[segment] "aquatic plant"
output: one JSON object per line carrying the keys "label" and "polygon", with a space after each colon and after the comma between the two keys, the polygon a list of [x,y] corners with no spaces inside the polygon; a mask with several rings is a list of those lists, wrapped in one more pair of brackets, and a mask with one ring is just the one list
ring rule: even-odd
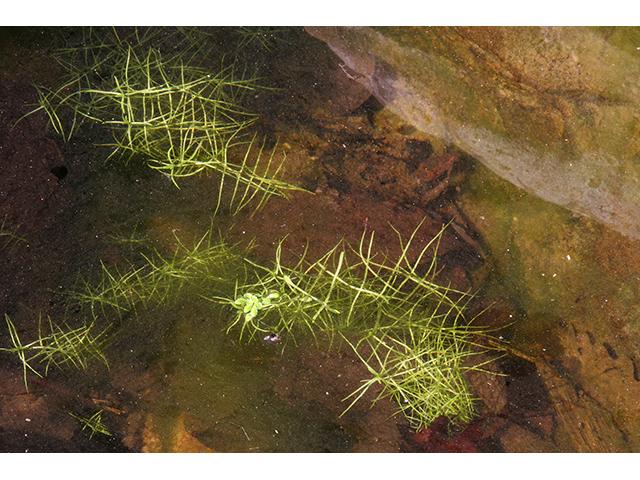
{"label": "aquatic plant", "polygon": [[189,245],[174,233],[176,249],[171,259],[158,254],[140,254],[142,262],[132,264],[124,271],[103,267],[103,280],[94,288],[85,281],[85,289],[70,295],[77,303],[90,306],[94,316],[133,311],[171,302],[186,292],[227,307],[229,315],[225,330],[247,340],[263,339],[270,343],[278,341],[296,343],[310,336],[320,346],[327,336],[329,341],[343,341],[350,346],[372,375],[347,398],[351,401],[345,413],[376,384],[383,386],[378,399],[389,396],[397,401],[400,409],[415,426],[428,424],[440,414],[466,422],[473,416],[473,400],[464,381],[465,371],[483,368],[470,360],[476,351],[486,350],[477,340],[486,333],[468,326],[463,314],[471,295],[437,283],[437,247],[446,226],[414,256],[409,256],[420,224],[407,240],[396,231],[401,248],[398,257],[393,259],[374,252],[375,233],[364,232],[359,243],[353,247],[341,241],[315,262],[306,262],[304,257],[292,267],[281,262],[282,242],[278,245],[273,264],[266,267],[242,255],[212,235],[212,229]]}
{"label": "aquatic plant", "polygon": [[[373,324],[377,328],[387,328],[421,306],[426,309],[432,308],[434,301],[446,305],[457,311],[462,310],[452,295],[464,297],[464,293],[439,285],[433,281],[436,265],[435,256],[423,266],[428,250],[437,248],[442,231],[426,244],[414,261],[409,261],[408,254],[417,229],[405,244],[397,231],[401,246],[401,253],[397,259],[377,258],[373,254],[374,234],[364,233],[357,248],[351,248],[342,241],[314,263],[305,263],[305,256],[293,267],[284,266],[281,261],[282,241],[277,247],[273,266],[266,267],[245,259],[255,273],[255,281],[236,286],[235,297],[209,297],[210,300],[233,306],[237,311],[228,327],[228,332],[239,325],[241,338],[247,330],[252,339],[257,333],[274,332],[287,335],[295,340],[295,335],[304,331],[313,335],[320,331],[331,334],[357,329],[361,331]],[[356,258],[350,264],[349,258]]]}
{"label": "aquatic plant", "polygon": [[[245,94],[258,88],[257,78],[238,74],[234,64],[221,68],[216,72],[193,64],[195,58],[206,57],[206,44],[196,47],[172,48],[169,54],[155,46],[157,32],[135,33],[122,39],[114,28],[107,39],[98,39],[90,28],[82,47],[71,47],[57,51],[57,56],[70,73],[70,79],[56,91],[39,88],[39,108],[46,112],[54,129],[68,141],[80,125],[88,121],[107,126],[114,134],[111,156],[124,156],[126,160],[141,159],[154,169],[166,175],[177,187],[179,179],[201,173],[216,173],[219,177],[218,208],[222,200],[223,191],[228,185],[230,210],[235,213],[249,204],[254,198],[258,200],[257,208],[271,196],[284,196],[288,191],[301,189],[278,179],[283,160],[276,161],[276,146],[268,153],[263,145],[256,149],[256,135],[246,137],[247,127],[258,118],[242,107],[242,99]],[[68,127],[62,119],[61,111],[66,108],[74,113]]]}
{"label": "aquatic plant", "polygon": [[[402,249],[398,258],[376,257],[373,252],[374,234],[364,233],[357,248],[350,248],[342,242],[320,259],[307,265],[303,259],[293,267],[286,267],[280,262],[282,243],[278,246],[273,267],[265,267],[246,260],[254,269],[257,278],[254,282],[236,286],[235,297],[208,297],[213,301],[231,306],[234,311],[227,327],[227,333],[238,328],[240,337],[272,339],[292,340],[310,334],[318,343],[320,333],[327,334],[332,342],[336,334],[350,346],[373,375],[347,398],[353,399],[346,412],[376,383],[383,387],[378,399],[389,395],[396,400],[405,416],[416,426],[428,424],[439,415],[445,415],[463,422],[469,421],[473,414],[473,401],[463,377],[465,371],[482,367],[464,361],[474,354],[472,347],[482,332],[467,325],[464,318],[465,306],[471,295],[435,283],[437,245],[444,229],[425,246],[414,260],[409,261],[408,252],[416,234],[417,228],[405,244],[398,232]],[[427,260],[427,251],[434,250],[433,258]]]}
{"label": "aquatic plant", "polygon": [[80,421],[83,425],[82,429],[83,431],[88,428],[91,430],[90,439],[92,439],[95,434],[101,434],[109,436],[112,436],[107,427],[102,420],[102,416],[103,410],[99,410],[98,412],[89,417],[85,416],[79,416],[69,412],[70,415]]}
{"label": "aquatic plant", "polygon": [[20,242],[27,242],[26,239],[16,234],[15,231],[11,231],[5,228],[6,221],[7,217],[5,216],[2,221],[0,225],[0,251],[7,249],[11,252],[15,246]]}
{"label": "aquatic plant", "polygon": [[[457,323],[445,314],[439,319],[435,316],[419,319],[409,328],[394,328],[382,332],[374,330],[355,344],[344,338],[372,375],[369,379],[362,380],[362,385],[346,398],[352,400],[343,415],[375,385],[379,384],[383,387],[374,403],[385,397],[391,397],[398,403],[400,411],[407,417],[415,428],[429,424],[442,414],[464,424],[470,421],[474,411],[473,399],[464,380],[464,372],[481,369],[481,365],[464,361],[476,354],[470,347],[472,340],[479,332]],[[362,351],[371,352],[366,356]]]}
{"label": "aquatic plant", "polygon": [[0,351],[16,354],[19,358],[23,366],[23,372],[25,387],[28,392],[27,369],[42,378],[41,373],[32,366],[35,361],[45,364],[44,375],[46,376],[51,365],[58,367],[70,364],[77,368],[86,369],[90,360],[95,359],[108,366],[108,361],[103,351],[106,329],[94,335],[95,323],[71,329],[71,328],[64,329],[48,320],[50,334],[44,335],[41,318],[39,322],[38,339],[24,345],[22,344],[15,326],[6,313],[5,318],[13,347],[9,348],[0,348]]}
{"label": "aquatic plant", "polygon": [[283,39],[281,34],[287,31],[286,29],[278,27],[262,27],[257,26],[253,27],[237,27],[233,29],[236,34],[240,36],[240,41],[238,42],[237,49],[239,50],[252,44],[256,45],[260,48],[270,52],[274,51],[281,43],[286,43]]}
{"label": "aquatic plant", "polygon": [[79,283],[74,291],[69,292],[70,303],[90,308],[93,316],[113,317],[114,313],[120,316],[126,312],[133,312],[140,308],[148,308],[170,303],[178,298],[187,286],[192,292],[205,291],[223,291],[232,289],[240,266],[240,257],[229,245],[215,239],[212,228],[191,244],[182,239],[174,231],[175,249],[173,257],[165,258],[153,249],[150,253],[140,253],[138,262],[131,263],[124,269],[113,267],[109,268],[101,262],[102,278],[96,286],[86,279],[79,279]]}

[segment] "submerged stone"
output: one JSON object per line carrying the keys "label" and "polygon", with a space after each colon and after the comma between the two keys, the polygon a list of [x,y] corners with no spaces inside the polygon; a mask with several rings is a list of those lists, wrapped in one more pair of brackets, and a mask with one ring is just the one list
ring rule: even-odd
{"label": "submerged stone", "polygon": [[530,193],[601,222],[618,231],[640,239],[640,28],[522,27],[458,28],[454,27],[414,28],[323,27],[307,29],[310,34],[326,42],[344,61],[343,70],[353,79],[366,86],[386,107],[426,133],[473,155],[497,174]]}

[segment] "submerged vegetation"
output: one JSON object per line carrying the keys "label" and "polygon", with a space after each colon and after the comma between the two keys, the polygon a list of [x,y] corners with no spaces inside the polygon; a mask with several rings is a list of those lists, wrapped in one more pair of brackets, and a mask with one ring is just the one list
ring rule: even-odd
{"label": "submerged vegetation", "polygon": [[[435,257],[421,273],[417,271],[425,260],[427,251],[439,241],[441,234],[437,235],[423,249],[416,260],[410,263],[407,257],[414,236],[407,241],[398,259],[377,258],[372,254],[374,243],[374,234],[367,236],[365,231],[357,248],[352,248],[342,242],[338,244],[317,261],[308,264],[303,257],[293,268],[281,264],[281,243],[277,248],[273,267],[267,267],[245,260],[256,272],[256,281],[237,286],[234,298],[211,298],[234,306],[238,311],[228,330],[239,325],[241,338],[246,329],[252,339],[257,333],[272,332],[294,336],[305,331],[312,334],[316,332],[337,333],[353,330],[360,330],[373,322],[376,328],[388,328],[401,318],[408,319],[413,312],[430,313],[435,299],[456,309],[460,308],[449,294],[465,295],[437,284],[428,279],[435,274]],[[256,299],[269,299],[268,303],[261,302]]]}
{"label": "submerged vegetation", "polygon": [[280,34],[286,30],[280,27],[262,27],[258,26],[252,27],[244,27],[240,26],[235,29],[235,33],[240,37],[237,48],[239,50],[251,44],[258,45],[260,48],[269,52],[276,50],[279,45],[286,42],[281,38]]}
{"label": "submerged vegetation", "polygon": [[99,410],[99,411],[90,416],[76,415],[70,412],[70,415],[80,421],[83,425],[82,430],[88,429],[91,430],[90,438],[92,438],[98,433],[103,435],[112,436],[107,427],[102,420],[102,416],[103,410]]}
{"label": "submerged vegetation", "polygon": [[5,228],[7,217],[5,216],[2,221],[0,225],[0,252],[6,250],[11,252],[16,245],[20,242],[27,242],[26,239],[16,234],[15,231],[11,231]]}
{"label": "submerged vegetation", "polygon": [[[435,283],[436,257],[427,260],[427,251],[439,242],[442,231],[424,247],[415,260],[410,261],[407,255],[417,230],[406,242],[398,235],[403,248],[398,259],[380,258],[373,254],[374,236],[364,233],[357,249],[341,243],[316,262],[307,265],[302,259],[295,267],[286,267],[280,262],[281,244],[278,248],[273,267],[265,267],[246,260],[253,269],[256,281],[237,286],[234,297],[210,299],[229,305],[234,311],[226,332],[237,329],[241,339],[245,334],[251,339],[269,334],[285,341],[311,335],[317,340],[320,333],[327,335],[332,342],[337,334],[350,345],[373,376],[350,396],[354,398],[347,410],[377,382],[383,386],[381,396],[391,396],[398,402],[402,411],[415,426],[428,424],[441,414],[465,422],[471,419],[473,412],[473,401],[463,377],[465,370],[481,368],[465,361],[474,354],[471,347],[482,332],[467,325],[462,314],[469,295]],[[364,351],[372,352],[366,358]]]}
{"label": "submerged vegetation", "polygon": [[40,322],[38,333],[38,339],[26,344],[22,343],[15,326],[6,313],[5,318],[13,347],[9,348],[0,348],[0,351],[12,353],[18,356],[23,366],[23,372],[25,387],[28,392],[27,375],[29,371],[40,377],[44,376],[32,366],[36,361],[40,364],[45,364],[44,375],[48,373],[50,366],[54,365],[59,368],[70,364],[77,368],[87,369],[88,361],[92,359],[97,360],[108,366],[108,362],[103,350],[104,344],[107,338],[105,329],[95,335],[95,324],[85,325],[74,329],[70,328],[63,328],[53,323],[49,318],[49,334],[44,334],[42,322]]}
{"label": "submerged vegetation", "polygon": [[[346,412],[374,386],[381,388],[378,398],[390,396],[416,428],[430,423],[441,414],[467,423],[473,415],[474,403],[464,379],[465,371],[483,368],[469,358],[482,349],[478,340],[484,333],[470,326],[464,312],[471,295],[437,283],[437,247],[445,227],[413,258],[409,254],[420,224],[408,239],[396,232],[402,249],[395,259],[375,252],[375,233],[365,230],[358,245],[340,242],[313,263],[303,258],[293,267],[282,263],[282,242],[278,245],[272,265],[264,265],[213,235],[213,227],[192,243],[175,234],[173,255],[164,255],[141,244],[134,260],[110,267],[101,262],[100,280],[80,279],[74,291],[68,293],[69,306],[92,321],[78,328],[60,327],[49,319],[47,335],[40,324],[38,339],[24,345],[12,321],[5,315],[12,346],[0,349],[21,359],[27,389],[27,371],[46,376],[50,366],[86,368],[91,358],[108,365],[104,349],[106,342],[127,326],[129,317],[183,300],[189,295],[216,309],[224,331],[244,341],[262,341],[298,344],[311,337],[319,347],[336,344],[352,349],[371,374],[347,399]],[[68,140],[85,124],[103,124],[114,134],[110,158],[119,155],[130,161],[140,160],[170,178],[175,185],[184,177],[210,172],[219,176],[216,214],[221,207],[233,214],[249,206],[255,210],[273,196],[281,196],[296,188],[279,179],[283,159],[248,130],[256,118],[243,107],[243,96],[259,87],[256,78],[238,74],[234,63],[216,71],[195,61],[207,53],[207,38],[188,28],[159,39],[155,30],[134,29],[125,37],[116,31],[85,29],[82,45],[57,51],[56,57],[70,74],[63,86],[55,90],[39,89],[40,103],[55,131]],[[101,424],[101,411],[90,417],[77,417],[94,433],[110,434]],[[240,32],[245,42],[259,42],[269,49],[272,39],[261,32]],[[0,228],[0,239],[9,239],[3,249],[22,239]]]}
{"label": "submerged vegetation", "polygon": [[394,398],[405,415],[416,427],[427,424],[441,414],[465,422],[473,416],[473,400],[463,379],[466,370],[482,368],[469,358],[482,348],[475,348],[483,332],[469,326],[463,315],[470,295],[435,283],[436,261],[426,253],[437,250],[442,231],[422,249],[415,259],[409,260],[408,256],[415,234],[405,241],[397,234],[403,248],[399,257],[393,259],[374,254],[374,233],[364,233],[359,244],[353,247],[341,242],[315,262],[307,263],[304,258],[291,268],[281,262],[281,243],[277,249],[273,265],[269,267],[256,263],[221,241],[216,242],[210,231],[190,246],[176,236],[176,248],[173,258],[141,253],[142,265],[131,264],[127,270],[109,269],[103,265],[103,280],[94,288],[88,284],[70,296],[75,303],[90,308],[94,315],[106,316],[156,307],[185,295],[197,295],[227,308],[226,332],[246,341],[265,340],[271,344],[275,338],[284,345],[311,337],[320,347],[326,342],[343,342],[352,349],[372,374],[349,398],[348,410],[376,383],[383,387],[380,395]]}
{"label": "submerged vegetation", "polygon": [[[139,262],[132,262],[127,269],[108,268],[102,263],[102,280],[94,287],[87,281],[69,295],[71,302],[88,311],[93,318],[120,318],[120,327],[126,327],[124,316],[170,304],[185,295],[195,295],[227,308],[218,314],[228,319],[223,329],[243,340],[281,341],[283,345],[312,337],[321,348],[327,342],[340,342],[352,349],[371,374],[348,398],[347,411],[375,385],[382,387],[378,398],[390,396],[416,428],[430,423],[441,414],[467,423],[473,416],[474,403],[463,376],[467,370],[483,368],[470,358],[483,349],[478,340],[484,332],[470,326],[464,316],[466,303],[472,298],[467,294],[436,283],[436,255],[428,257],[427,250],[436,250],[442,231],[424,247],[416,258],[410,261],[407,256],[416,232],[405,243],[398,232],[398,237],[403,247],[399,257],[393,259],[374,254],[374,233],[364,232],[359,245],[351,246],[341,242],[315,262],[307,263],[303,259],[290,268],[280,261],[282,243],[278,246],[273,265],[269,267],[256,263],[221,241],[215,241],[211,230],[191,245],[176,236],[176,250],[171,258],[141,252]],[[26,379],[27,369],[36,372],[30,363],[36,360],[46,363],[45,375],[51,363],[60,366],[69,363],[83,367],[91,356],[107,363],[100,348],[106,338],[104,331],[93,337],[94,324],[66,332],[50,323],[50,334],[26,345],[22,344],[13,325],[7,317],[14,347],[2,350],[18,355],[23,364]]]}
{"label": "submerged vegetation", "polygon": [[[459,323],[444,316],[440,318],[424,318],[422,325],[404,329],[399,328],[376,333],[372,331],[356,344],[349,343],[360,360],[364,363],[371,374],[371,378],[362,381],[362,385],[347,398],[352,400],[345,413],[374,385],[379,384],[383,387],[375,401],[388,396],[395,400],[404,414],[416,428],[427,426],[438,417],[443,415],[462,423],[467,423],[472,419],[474,408],[473,399],[467,387],[463,374],[468,370],[479,370],[481,365],[464,363],[466,359],[475,354],[470,348],[473,336],[479,334]],[[363,345],[371,352],[368,356],[362,355]]]}
{"label": "submerged vegetation", "polygon": [[276,154],[277,146],[267,152],[262,142],[248,132],[248,127],[258,118],[242,107],[245,94],[260,88],[257,78],[238,73],[235,63],[215,69],[213,65],[201,66],[202,58],[208,58],[210,47],[207,36],[196,38],[194,32],[178,30],[168,37],[161,37],[154,28],[143,31],[136,29],[122,37],[115,28],[102,31],[84,29],[82,45],[58,50],[56,56],[70,76],[63,85],[53,91],[39,86],[39,109],[45,111],[54,130],[67,140],[85,123],[102,124],[112,131],[114,140],[110,157],[120,156],[128,160],[141,159],[154,169],[166,175],[177,187],[179,179],[201,173],[213,173],[219,176],[218,208],[222,202],[223,191],[229,191],[228,207],[235,213],[256,199],[258,207],[271,196],[284,196],[288,191],[300,189],[277,178],[281,174],[282,161]]}
{"label": "submerged vegetation", "polygon": [[189,244],[174,233],[175,243],[174,255],[170,258],[165,258],[154,250],[147,253],[140,253],[138,261],[128,264],[126,268],[108,268],[101,262],[102,277],[97,285],[81,279],[75,290],[69,293],[70,303],[89,307],[93,316],[101,315],[106,317],[121,316],[124,312],[134,313],[139,308],[149,308],[175,301],[187,286],[192,291],[222,290],[232,288],[234,284],[233,278],[240,265],[239,256],[231,247],[220,241],[215,242],[211,228],[200,238]]}

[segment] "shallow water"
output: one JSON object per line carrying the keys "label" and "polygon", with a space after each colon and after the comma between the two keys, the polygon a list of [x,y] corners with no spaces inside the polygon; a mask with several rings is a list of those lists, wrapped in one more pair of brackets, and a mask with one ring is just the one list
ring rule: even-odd
{"label": "shallow water", "polygon": [[[24,157],[2,157],[3,181],[13,196],[2,198],[3,231],[17,234],[2,245],[2,307],[24,338],[36,338],[39,314],[77,324],[91,319],[77,317],[68,296],[82,278],[94,284],[100,280],[101,265],[122,269],[141,261],[139,252],[155,251],[171,259],[178,239],[201,238],[211,227],[233,243],[258,239],[252,259],[269,263],[281,238],[286,262],[295,262],[306,249],[310,258],[318,258],[342,238],[357,242],[365,228],[375,231],[383,252],[397,252],[397,236],[389,222],[405,236],[427,217],[421,242],[452,217],[457,221],[441,242],[441,276],[461,289],[479,292],[473,311],[489,310],[478,319],[511,343],[511,355],[495,364],[493,373],[472,381],[479,402],[477,420],[470,427],[434,425],[429,439],[419,438],[391,400],[369,407],[377,392],[372,392],[344,416],[345,399],[369,373],[349,349],[311,342],[246,342],[224,332],[230,314],[187,288],[170,303],[108,319],[119,329],[106,351],[111,368],[93,364],[86,370],[52,368],[44,380],[29,373],[30,396],[25,396],[20,361],[3,352],[2,450],[81,451],[366,452],[409,451],[581,451],[586,442],[572,437],[571,416],[557,409],[558,400],[547,392],[556,375],[571,382],[559,388],[583,415],[612,418],[602,429],[608,433],[614,452],[640,449],[640,416],[634,401],[640,382],[638,373],[638,245],[622,235],[527,194],[500,179],[464,154],[450,173],[445,165],[431,180],[426,162],[434,151],[422,134],[371,102],[358,109],[367,96],[348,79],[327,47],[296,28],[281,34],[287,42],[269,51],[255,44],[242,57],[279,90],[258,92],[249,103],[262,118],[255,128],[287,151],[286,178],[315,193],[294,193],[293,201],[273,200],[258,213],[216,214],[216,178],[203,176],[184,179],[178,189],[164,176],[141,165],[104,162],[109,150],[91,146],[109,135],[99,130],[66,144],[52,133],[45,141],[43,118],[19,133],[31,143],[3,143],[4,151],[23,151]],[[56,67],[38,68],[48,56],[47,39],[56,38],[57,31],[12,30],[4,31],[5,52],[18,52],[23,63],[4,73],[3,81],[52,81]],[[67,413],[91,414],[100,409],[111,435],[90,434]],[[10,107],[22,114],[34,95],[28,88],[11,86]],[[422,168],[431,194],[416,182],[414,173]],[[440,193],[438,179],[450,174],[452,186]],[[535,362],[541,359],[556,369],[551,373]],[[10,345],[6,329],[2,329],[2,348]],[[22,417],[42,419],[31,424]]]}

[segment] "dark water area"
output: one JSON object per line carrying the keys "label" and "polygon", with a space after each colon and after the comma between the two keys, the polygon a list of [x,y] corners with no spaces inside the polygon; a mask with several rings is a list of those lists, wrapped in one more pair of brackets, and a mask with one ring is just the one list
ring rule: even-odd
{"label": "dark water area", "polygon": [[[113,124],[85,120],[68,140],[53,129],[45,108],[29,115],[40,102],[35,85],[57,91],[69,66],[56,62],[62,48],[84,48],[91,37],[81,28],[1,28],[0,37],[0,306],[4,317],[0,325],[0,452],[558,452],[638,449],[638,419],[632,398],[640,378],[635,350],[636,288],[637,245],[616,233],[528,195],[494,175],[465,152],[441,146],[393,114],[355,80],[331,49],[299,28],[267,29],[212,28],[139,30],[120,28],[119,38],[140,38],[138,46],[153,46],[167,58],[184,48],[183,61],[196,59],[203,72],[233,71],[237,78],[256,78],[261,88],[249,88],[233,101],[255,116],[246,128],[282,166],[277,178],[298,188],[233,211],[240,197],[230,180],[220,194],[220,172],[171,178],[174,170],[153,169],[142,154],[114,153]],[[374,383],[346,413],[353,394],[373,373],[363,359],[377,348],[370,342],[351,348],[359,339],[352,326],[338,334],[299,335],[295,329],[281,331],[260,322],[284,298],[265,288],[259,297],[240,296],[242,286],[260,277],[251,268],[272,265],[276,256],[287,273],[282,288],[306,278],[295,266],[303,259],[327,268],[312,271],[317,278],[337,265],[322,260],[340,241],[346,241],[345,262],[357,261],[360,243],[372,233],[382,265],[413,265],[416,277],[431,278],[435,258],[437,283],[453,290],[454,305],[465,303],[465,321],[491,332],[467,358],[461,368],[474,415],[465,420],[445,412],[420,426],[404,413],[402,400],[383,395],[383,382]],[[379,306],[370,304],[354,318],[368,326],[383,317]],[[90,70],[86,78],[107,82],[107,66]],[[244,165],[243,155],[233,143],[228,157],[231,164]],[[290,298],[304,305],[318,299],[307,292]],[[72,125],[73,114],[60,108],[61,124]],[[244,324],[257,326],[252,338],[238,329]],[[623,275],[626,281],[610,282],[613,275]],[[410,300],[417,303],[421,294],[413,290]],[[605,315],[607,322],[583,319]]]}

